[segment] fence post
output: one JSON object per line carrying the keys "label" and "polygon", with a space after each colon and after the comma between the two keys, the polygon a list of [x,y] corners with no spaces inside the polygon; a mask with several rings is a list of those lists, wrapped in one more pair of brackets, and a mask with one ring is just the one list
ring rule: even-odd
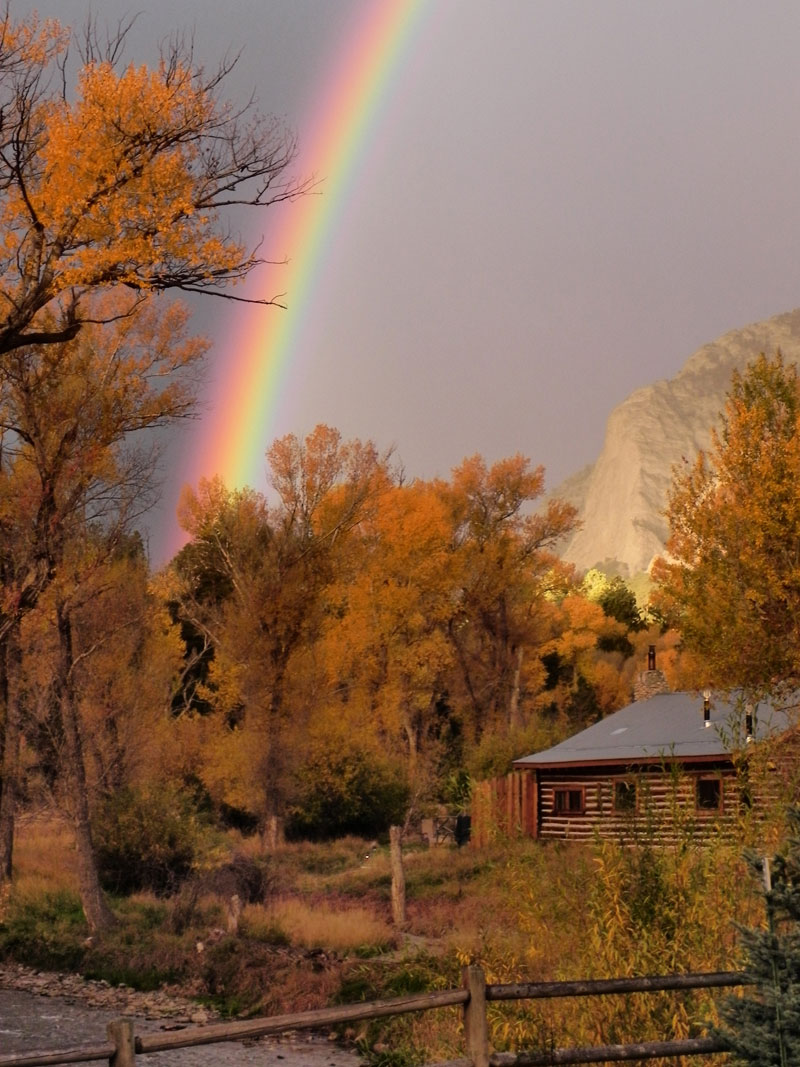
{"label": "fence post", "polygon": [[390,832],[391,898],[393,921],[398,928],[404,926],[406,921],[406,892],[402,848],[402,842],[403,828],[398,826],[390,826]]}
{"label": "fence post", "polygon": [[134,1025],[133,1020],[124,1018],[107,1023],[107,1035],[110,1041],[115,1044],[116,1050],[109,1060],[109,1067],[136,1067]]}
{"label": "fence post", "polygon": [[470,995],[464,1007],[464,1026],[467,1057],[472,1061],[473,1067],[489,1067],[488,1024],[486,1010],[486,982],[483,970],[479,966],[471,965],[464,968],[463,975],[464,985]]}

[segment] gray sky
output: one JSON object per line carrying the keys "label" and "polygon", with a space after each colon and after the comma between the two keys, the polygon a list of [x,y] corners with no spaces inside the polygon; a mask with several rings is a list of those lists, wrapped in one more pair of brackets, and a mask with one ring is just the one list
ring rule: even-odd
{"label": "gray sky", "polygon": [[[550,487],[597,457],[610,410],[637,387],[674,374],[695,349],[726,331],[800,305],[800,64],[800,6],[795,1],[703,0],[428,0],[430,10],[391,89],[310,306],[302,349],[295,357],[272,436],[292,430],[303,435],[321,421],[384,447],[394,443],[409,477],[445,476],[465,456],[479,451],[490,461],[520,450],[546,467]],[[104,0],[94,6],[111,22],[127,12],[141,11],[128,51],[131,60],[152,60],[154,42],[177,28],[194,28],[197,54],[210,60],[228,49],[245,51],[228,90],[243,97],[253,88],[264,110],[286,118],[303,146],[303,118],[349,19],[383,0]],[[169,445],[165,505],[150,527],[153,562],[163,562],[185,448],[191,434]],[[235,306],[207,299],[196,311],[196,328],[212,337],[211,382],[222,363]],[[14,14],[37,10],[77,25],[93,5],[83,0],[47,0],[34,5],[11,2]],[[282,291],[278,274],[263,280],[270,292]]]}

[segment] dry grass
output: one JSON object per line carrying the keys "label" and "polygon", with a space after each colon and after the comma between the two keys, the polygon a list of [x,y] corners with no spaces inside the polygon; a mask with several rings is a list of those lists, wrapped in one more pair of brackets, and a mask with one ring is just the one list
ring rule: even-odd
{"label": "dry grass", "polygon": [[16,828],[14,850],[14,877],[16,890],[31,894],[60,890],[78,891],[78,881],[75,863],[74,839],[71,828],[65,820],[52,813],[20,818]]}
{"label": "dry grass", "polygon": [[270,941],[281,940],[281,935],[294,946],[310,949],[322,948],[341,953],[363,952],[367,950],[380,951],[395,945],[395,935],[389,924],[366,907],[343,904],[333,905],[310,901],[294,896],[280,898],[267,905],[247,905],[242,914],[242,933],[258,940]]}
{"label": "dry grass", "polygon": [[[633,969],[643,974],[676,967],[722,970],[732,964],[732,916],[751,921],[752,890],[741,872],[736,850],[658,851],[637,861],[636,851],[531,841],[502,841],[481,850],[409,847],[405,854],[408,924],[400,936],[390,924],[390,872],[388,850],[354,839],[317,845],[292,843],[265,857],[259,839],[228,835],[230,853],[252,857],[267,870],[270,898],[244,907],[237,941],[220,935],[227,925],[224,900],[190,885],[168,901],[142,893],[115,904],[123,922],[112,964],[160,974],[198,966],[193,937],[207,940],[200,981],[230,1010],[270,1013],[321,1006],[338,990],[353,999],[371,999],[458,984],[460,965],[470,960],[482,963],[490,981],[547,980],[609,976]],[[669,1033],[709,1014],[709,1003],[698,996],[682,1007],[644,997],[621,1010],[617,1004],[555,1002],[536,1006],[494,1005],[489,1016],[496,1048],[547,1047],[550,1043],[587,1044]],[[13,909],[23,939],[64,938],[63,967],[72,967],[69,937],[80,947],[85,937],[75,926],[76,901],[37,902],[37,898],[73,895],[76,884],[72,838],[63,821],[41,818],[22,821],[17,846]],[[390,1047],[414,1046],[432,1060],[460,1055],[459,1015],[427,1012],[385,1030]],[[681,901],[678,930],[672,931],[672,900]],[[680,940],[677,962],[664,952]]]}

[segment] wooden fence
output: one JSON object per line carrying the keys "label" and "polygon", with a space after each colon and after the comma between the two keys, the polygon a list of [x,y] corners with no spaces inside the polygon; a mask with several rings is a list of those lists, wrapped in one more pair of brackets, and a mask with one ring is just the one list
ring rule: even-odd
{"label": "wooden fence", "polygon": [[541,1067],[551,1064],[589,1064],[720,1053],[726,1051],[724,1043],[712,1037],[667,1041],[651,1041],[635,1044],[506,1053],[490,1053],[486,1005],[492,1001],[577,997],[741,986],[749,983],[748,976],[734,971],[570,982],[487,984],[482,970],[475,966],[465,968],[462,988],[279,1016],[225,1023],[176,1031],[136,1035],[130,1018],[109,1023],[106,1040],[67,1049],[0,1055],[0,1067],[35,1067],[91,1061],[108,1061],[110,1067],[134,1067],[137,1055],[302,1030],[313,1029],[452,1006],[462,1006],[466,1057],[435,1067]]}
{"label": "wooden fence", "polygon": [[484,847],[498,832],[505,836],[513,837],[523,835],[536,837],[535,776],[529,772],[514,771],[504,776],[474,784],[471,805],[471,844],[475,847]]}

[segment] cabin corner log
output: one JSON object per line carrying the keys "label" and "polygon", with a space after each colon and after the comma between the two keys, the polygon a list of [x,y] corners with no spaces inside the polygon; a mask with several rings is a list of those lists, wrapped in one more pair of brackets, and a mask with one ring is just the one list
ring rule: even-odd
{"label": "cabin corner log", "polygon": [[542,1052],[496,1053],[489,1058],[489,1067],[547,1067],[558,1064],[582,1064],[616,1062],[709,1054],[731,1051],[729,1046],[718,1038],[695,1038],[672,1041],[658,1041],[624,1045],[596,1046],[580,1048],[554,1049]]}

